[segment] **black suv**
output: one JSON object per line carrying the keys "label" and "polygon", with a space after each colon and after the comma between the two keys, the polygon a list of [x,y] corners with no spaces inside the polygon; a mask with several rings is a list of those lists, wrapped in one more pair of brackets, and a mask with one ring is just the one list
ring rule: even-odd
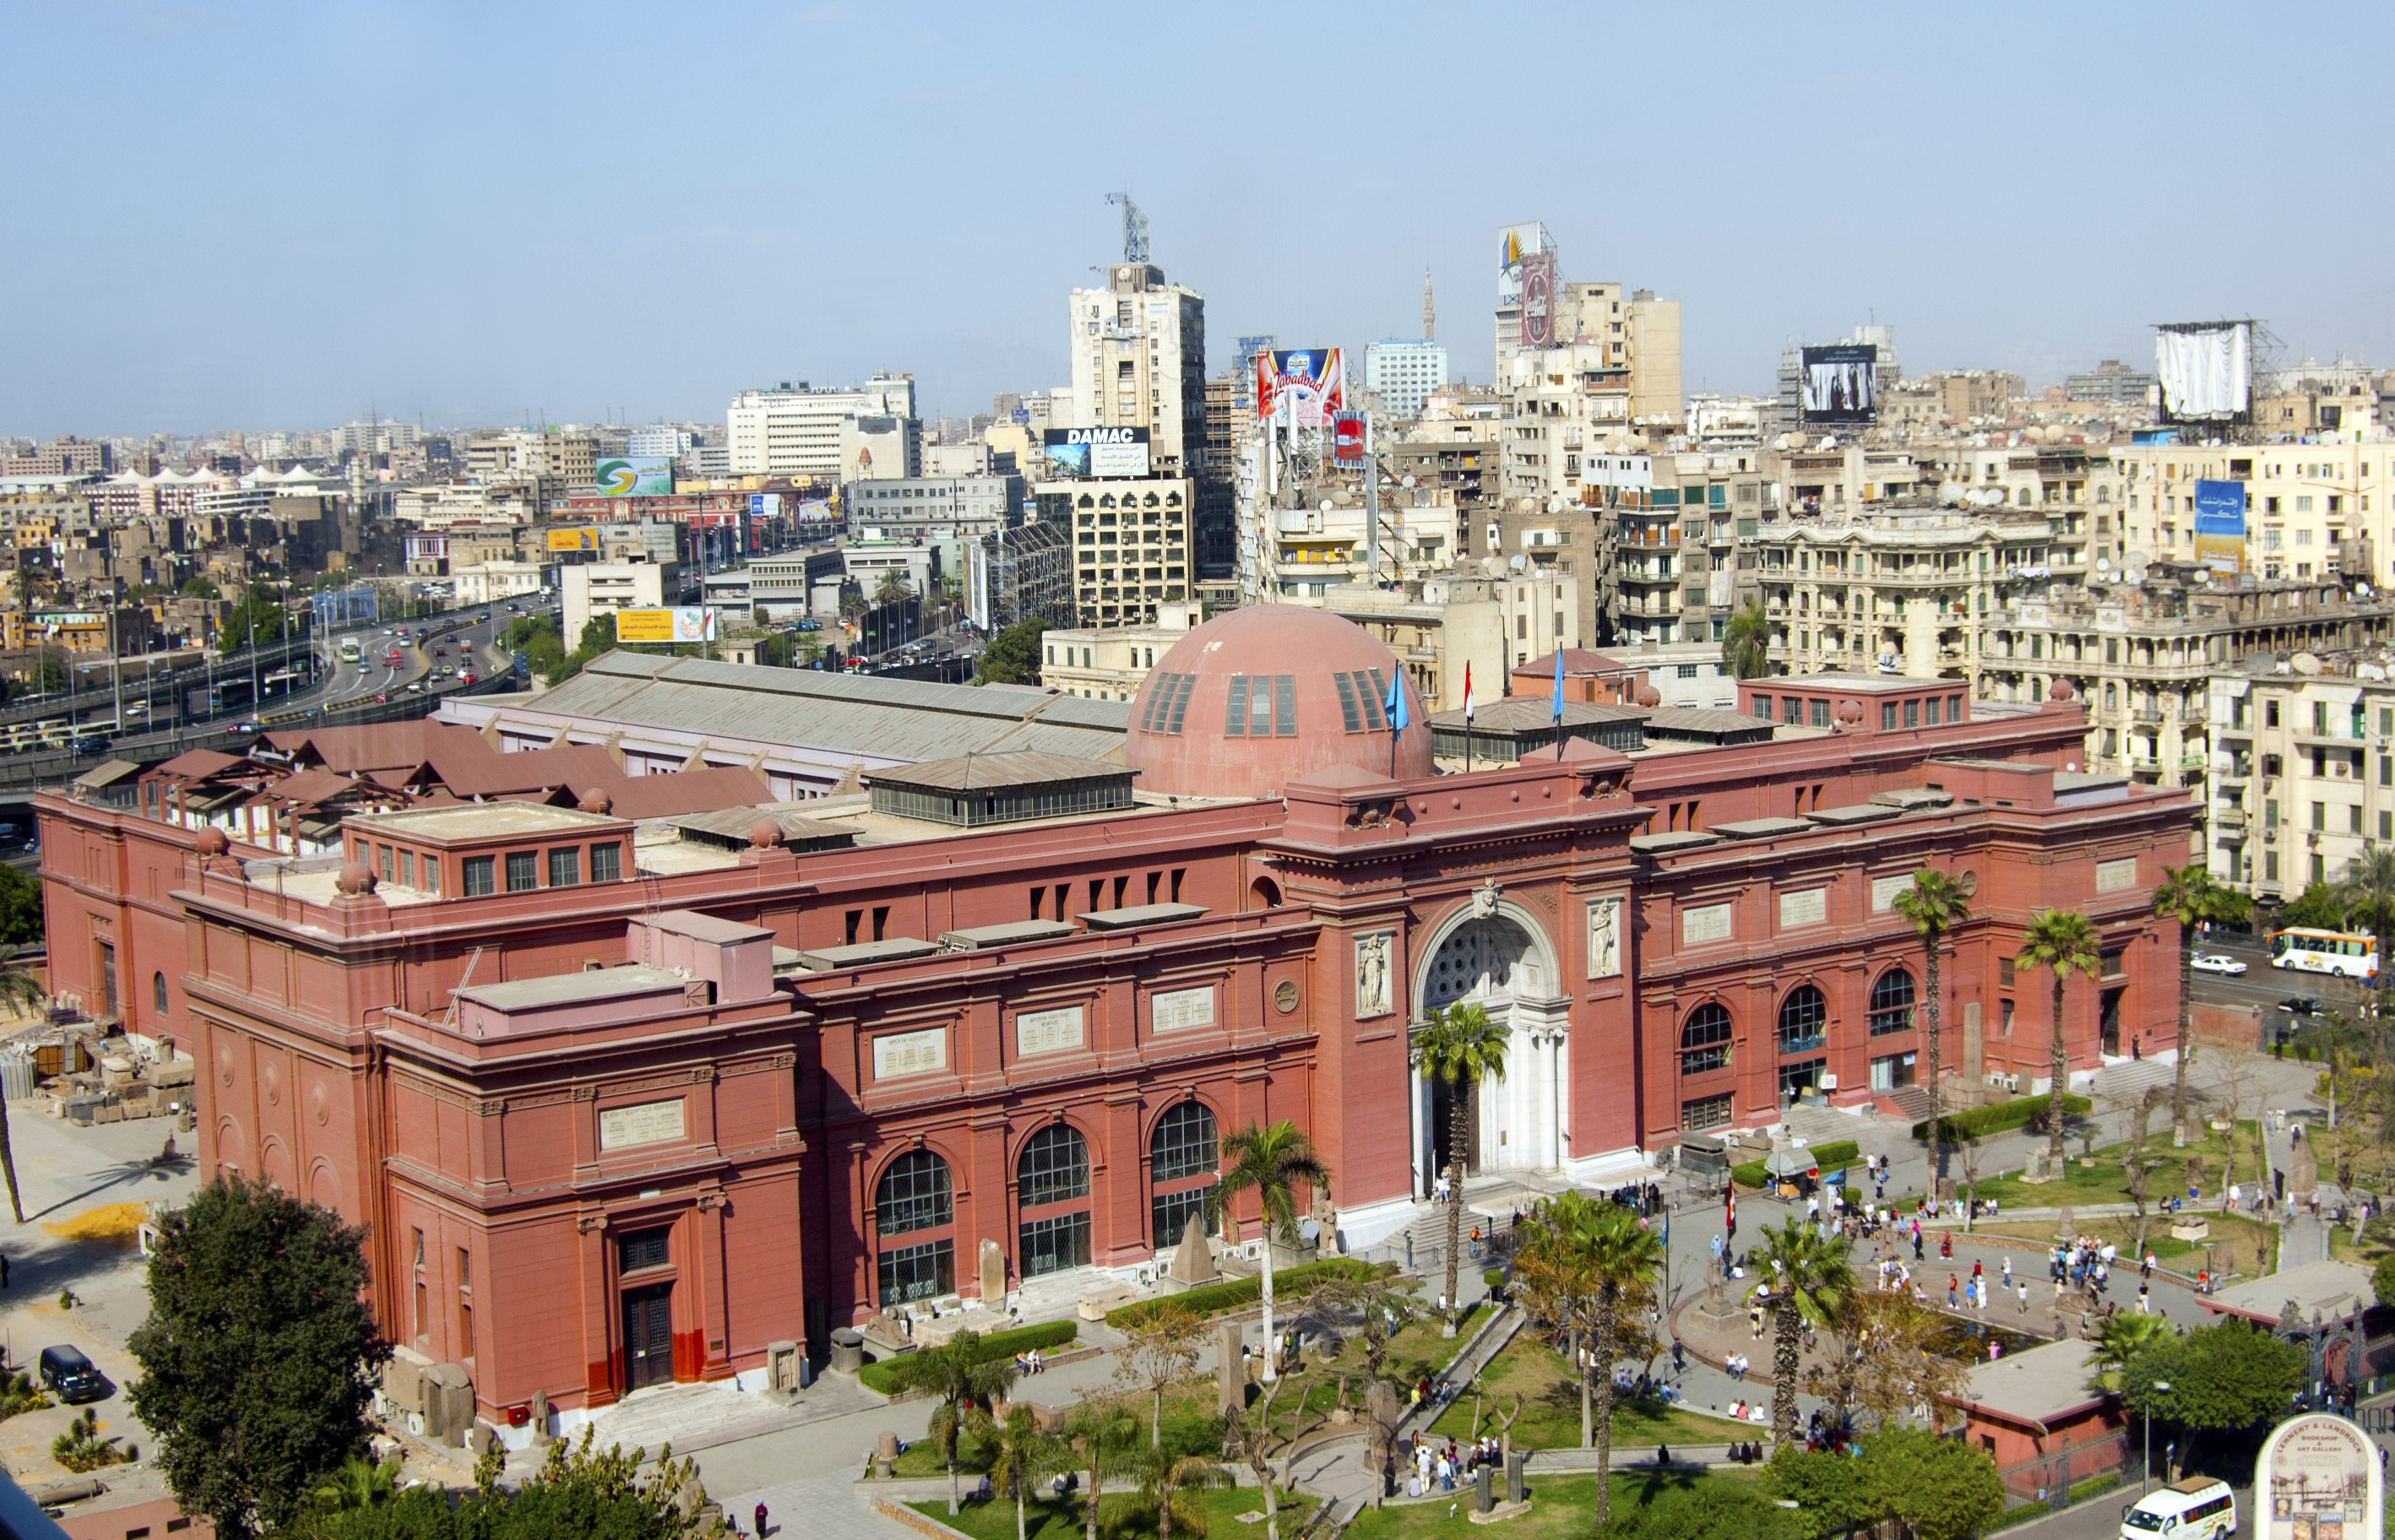
{"label": "black suv", "polygon": [[113,1387],[83,1352],[71,1345],[46,1347],[39,1355],[38,1367],[40,1382],[58,1396],[61,1402],[71,1404],[102,1400],[112,1393]]}

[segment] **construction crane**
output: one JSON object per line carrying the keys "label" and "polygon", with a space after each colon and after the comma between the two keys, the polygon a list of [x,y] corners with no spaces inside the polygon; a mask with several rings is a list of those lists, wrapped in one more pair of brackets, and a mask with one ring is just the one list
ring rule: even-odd
{"label": "construction crane", "polygon": [[1123,212],[1123,261],[1127,264],[1146,264],[1150,258],[1148,221],[1126,191],[1107,194],[1108,204],[1119,204]]}

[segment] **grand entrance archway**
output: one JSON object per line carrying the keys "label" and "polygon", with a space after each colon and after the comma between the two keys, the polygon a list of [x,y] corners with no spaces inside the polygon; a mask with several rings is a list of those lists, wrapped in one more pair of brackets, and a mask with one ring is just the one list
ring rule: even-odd
{"label": "grand entrance archway", "polygon": [[1448,1160],[1456,1119],[1466,1121],[1466,1174],[1555,1167],[1566,1159],[1565,1088],[1568,1082],[1567,1012],[1554,948],[1540,923],[1521,909],[1485,891],[1436,929],[1419,959],[1413,994],[1417,1032],[1445,1007],[1457,1003],[1475,1003],[1508,1033],[1505,1075],[1452,1092],[1442,1083],[1413,1074],[1413,1142],[1416,1191],[1426,1194]]}

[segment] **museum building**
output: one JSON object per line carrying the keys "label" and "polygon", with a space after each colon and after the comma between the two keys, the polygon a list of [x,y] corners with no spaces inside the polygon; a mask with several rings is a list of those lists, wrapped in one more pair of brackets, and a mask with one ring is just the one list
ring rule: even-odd
{"label": "museum building", "polygon": [[[2150,912],[2163,865],[2189,859],[2187,794],[2080,772],[2081,704],[1985,705],[1954,681],[1830,675],[1745,680],[1740,708],[1771,736],[1735,744],[1556,736],[1515,760],[1438,775],[1422,704],[1383,644],[1339,616],[1275,605],[1212,619],[1163,655],[1132,703],[1120,760],[1018,750],[884,768],[851,796],[629,818],[603,789],[563,800],[457,800],[346,817],[333,855],[282,856],[161,815],[160,799],[39,798],[53,982],[199,1060],[201,1159],[271,1180],[367,1226],[375,1309],[394,1344],[470,1374],[479,1412],[502,1428],[539,1392],[569,1421],[655,1381],[761,1376],[773,1343],[811,1342],[892,1305],[921,1308],[1151,1262],[1207,1207],[1227,1133],[1285,1118],[1307,1131],[1326,1164],[1340,1240],[1365,1246],[1411,1221],[1462,1116],[1475,1168],[1620,1181],[1693,1131],[1772,1125],[1792,1098],[1900,1105],[1922,1073],[1923,947],[1890,905],[1923,866],[1972,879],[1971,918],[1949,938],[1944,1062],[2037,1089],[2051,1057],[2046,981],[2010,963],[2037,910],[2077,908],[2101,929],[2101,974],[2068,984],[2062,1025],[2074,1071],[2173,1046],[2177,934]],[[1442,1007],[1473,1001],[1510,1032],[1505,1075],[1453,1097],[1409,1068],[1409,1037]],[[1253,1239],[1253,1197],[1230,1204],[1228,1225]]]}

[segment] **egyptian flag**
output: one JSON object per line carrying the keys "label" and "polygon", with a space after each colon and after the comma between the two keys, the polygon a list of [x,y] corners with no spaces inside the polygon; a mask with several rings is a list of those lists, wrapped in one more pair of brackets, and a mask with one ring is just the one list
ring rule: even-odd
{"label": "egyptian flag", "polygon": [[1472,682],[1471,666],[1467,660],[1463,687],[1463,717],[1468,728],[1473,722],[1475,711],[1475,704]]}

